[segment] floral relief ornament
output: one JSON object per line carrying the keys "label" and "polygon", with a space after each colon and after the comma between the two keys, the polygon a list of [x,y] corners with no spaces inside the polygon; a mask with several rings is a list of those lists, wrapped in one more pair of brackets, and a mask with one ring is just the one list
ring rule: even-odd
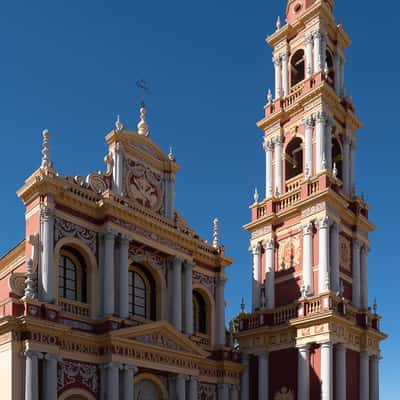
{"label": "floral relief ornament", "polygon": [[279,270],[285,270],[293,268],[299,265],[300,261],[300,257],[301,253],[299,236],[297,235],[283,240],[280,242],[279,251]]}
{"label": "floral relief ornament", "polygon": [[140,204],[156,212],[160,211],[162,204],[162,183],[161,176],[143,164],[136,163],[133,161],[128,161],[128,170],[126,178],[126,190],[130,198],[136,201]]}
{"label": "floral relief ornament", "polygon": [[98,384],[98,380],[97,367],[94,365],[76,362],[68,361],[63,361],[59,363],[57,381],[58,379],[58,390],[60,391],[67,387],[72,385],[81,384],[91,391],[92,393],[97,394],[99,385]]}

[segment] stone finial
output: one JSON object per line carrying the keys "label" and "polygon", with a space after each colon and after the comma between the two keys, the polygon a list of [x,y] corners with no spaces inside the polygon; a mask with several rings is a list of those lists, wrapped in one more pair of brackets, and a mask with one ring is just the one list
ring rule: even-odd
{"label": "stone finial", "polygon": [[175,156],[173,152],[173,148],[171,146],[169,152],[168,157],[170,161],[175,162],[176,160]]}
{"label": "stone finial", "polygon": [[268,105],[272,103],[273,98],[271,89],[268,89],[267,97]]}
{"label": "stone finial", "polygon": [[339,177],[338,176],[338,171],[336,162],[334,162],[333,167],[333,171],[332,171],[334,179],[335,178]]}
{"label": "stone finial", "polygon": [[218,218],[215,218],[213,222],[213,246],[214,248],[218,248],[219,246],[219,222]]}
{"label": "stone finial", "polygon": [[322,169],[325,170],[326,170],[327,165],[325,151],[322,155]]}
{"label": "stone finial", "polygon": [[305,170],[305,180],[307,180],[311,179],[311,170],[309,165],[307,163]]}
{"label": "stone finial", "polygon": [[257,203],[259,202],[259,195],[258,190],[256,187],[255,190],[253,197],[254,197],[254,202]]}
{"label": "stone finial", "polygon": [[277,30],[281,29],[282,24],[281,23],[281,19],[279,15],[277,18],[276,24],[276,28]]}
{"label": "stone finial", "polygon": [[137,126],[138,130],[138,135],[148,137],[150,133],[149,130],[149,128],[146,121],[146,110],[144,102],[143,102],[140,109],[140,120]]}
{"label": "stone finial", "polygon": [[280,192],[278,187],[276,187],[275,192],[275,197],[279,197],[280,196]]}
{"label": "stone finial", "polygon": [[329,74],[329,68],[327,62],[325,62],[324,71],[325,78],[328,78]]}
{"label": "stone finial", "polygon": [[122,132],[124,130],[124,126],[121,121],[120,119],[120,115],[118,113],[115,124],[116,132]]}
{"label": "stone finial", "polygon": [[29,259],[27,263],[27,267],[25,285],[23,300],[33,300],[35,297],[34,289],[33,272],[33,260]]}
{"label": "stone finial", "polygon": [[50,133],[46,128],[42,133],[43,138],[42,147],[42,155],[41,168],[50,168],[52,164],[50,158],[50,146],[49,141],[50,137]]}
{"label": "stone finial", "polygon": [[240,310],[242,314],[245,313],[245,306],[244,297],[242,297],[240,306]]}
{"label": "stone finial", "polygon": [[377,314],[378,306],[376,298],[374,299],[373,310],[375,315]]}

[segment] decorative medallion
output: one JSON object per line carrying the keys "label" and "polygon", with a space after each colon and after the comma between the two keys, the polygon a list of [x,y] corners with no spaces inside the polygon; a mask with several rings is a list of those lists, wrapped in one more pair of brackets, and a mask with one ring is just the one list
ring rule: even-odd
{"label": "decorative medallion", "polygon": [[76,387],[83,386],[94,394],[98,394],[99,384],[99,380],[96,365],[76,362],[70,361],[65,360],[58,363],[58,372],[57,376],[58,386],[58,391],[60,392],[67,388],[72,387]]}
{"label": "decorative medallion", "polygon": [[278,392],[277,391],[274,397],[274,400],[294,400],[294,391],[286,387],[282,387]]}
{"label": "decorative medallion", "polygon": [[340,267],[349,271],[351,270],[351,244],[349,239],[342,235],[340,235]]}
{"label": "decorative medallion", "polygon": [[297,235],[281,240],[279,243],[278,270],[287,270],[295,267],[300,264],[301,251],[300,246],[300,240],[299,235]]}
{"label": "decorative medallion", "polygon": [[126,190],[128,197],[137,202],[141,205],[150,209],[156,212],[160,212],[162,204],[162,183],[161,176],[149,168],[142,164],[136,163],[132,161],[128,161],[128,170],[126,178]]}

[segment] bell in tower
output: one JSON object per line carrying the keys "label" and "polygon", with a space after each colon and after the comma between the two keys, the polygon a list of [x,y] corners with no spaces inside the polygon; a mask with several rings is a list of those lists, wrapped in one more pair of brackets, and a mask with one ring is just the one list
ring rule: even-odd
{"label": "bell in tower", "polygon": [[370,311],[368,293],[368,269],[369,233],[375,229],[368,217],[368,204],[356,194],[355,173],[356,132],[362,127],[351,99],[345,96],[345,51],[351,41],[341,26],[335,23],[332,0],[289,0],[286,11],[286,25],[278,19],[275,32],[266,39],[273,51],[275,90],[269,91],[264,117],[257,124],[264,134],[263,143],[266,159],[265,199],[258,198],[251,208],[251,222],[244,227],[251,235],[250,245],[252,262],[252,309],[250,313],[241,312],[237,339],[243,352],[242,399],[355,400],[379,400],[379,377],[380,342],[386,337],[380,330],[380,317]]}

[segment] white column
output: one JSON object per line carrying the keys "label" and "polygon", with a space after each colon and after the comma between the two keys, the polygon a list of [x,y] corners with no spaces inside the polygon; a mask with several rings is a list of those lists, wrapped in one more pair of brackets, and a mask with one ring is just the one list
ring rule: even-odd
{"label": "white column", "polygon": [[341,56],[338,50],[339,49],[336,49],[334,59],[334,73],[335,71],[334,78],[334,83],[335,91],[338,96],[340,96],[341,88],[341,70],[340,66],[341,62]]}
{"label": "white column", "polygon": [[40,215],[40,247],[41,257],[40,257],[38,282],[39,284],[39,300],[49,303],[53,303],[55,299],[55,289],[56,281],[54,273],[54,219],[55,215],[53,209],[45,205],[41,210]]}
{"label": "white column", "polygon": [[306,48],[306,68],[305,72],[306,74],[306,79],[309,79],[313,74],[313,61],[312,57],[313,47],[313,37],[311,33],[307,33],[305,36]]}
{"label": "white column", "polygon": [[104,391],[105,395],[104,399],[119,399],[119,365],[115,363],[110,363],[103,366],[104,370],[105,386]]}
{"label": "white column", "polygon": [[368,255],[369,249],[367,245],[364,245],[361,249],[361,280],[360,278],[361,284],[361,308],[366,309],[368,309]]}
{"label": "white column", "polygon": [[193,293],[193,286],[192,282],[193,276],[193,263],[186,260],[184,263],[183,275],[184,281],[184,290],[183,313],[184,323],[183,328],[185,334],[190,336],[193,335],[193,303],[192,299]]}
{"label": "white column", "polygon": [[318,30],[313,32],[314,44],[314,74],[320,72],[323,67],[321,65],[321,53],[322,35],[321,31]]}
{"label": "white column", "polygon": [[352,140],[350,155],[350,185],[352,193],[354,190],[355,192],[355,162],[356,144],[355,139]]}
{"label": "white column", "polygon": [[333,168],[332,149],[333,129],[333,120],[328,119],[326,126],[326,130],[325,137],[326,135],[325,141],[326,139],[326,148],[325,152],[326,156],[326,169],[330,172],[332,172]]}
{"label": "white column", "polygon": [[273,163],[273,151],[274,145],[272,140],[265,140],[263,146],[265,151],[266,157],[266,199],[271,198],[273,195],[273,171],[272,167]]}
{"label": "white column", "polygon": [[350,175],[351,162],[350,158],[350,154],[351,138],[346,134],[344,135],[343,156],[343,188],[345,193],[349,195],[351,194]]}
{"label": "white column", "polygon": [[192,375],[189,379],[188,386],[188,392],[189,390],[188,398],[189,396],[188,400],[197,400],[198,398],[198,378],[193,376]]}
{"label": "white column", "polygon": [[225,287],[226,279],[225,277],[217,278],[216,285],[216,310],[215,317],[216,317],[215,321],[216,333],[215,345],[218,349],[218,347],[224,347],[226,344],[225,318],[225,300],[224,291]]}
{"label": "white column", "polygon": [[360,353],[360,400],[365,400],[363,399],[369,400],[370,398],[369,387],[370,389],[369,362],[369,353],[366,351]]}
{"label": "white column", "polygon": [[263,243],[265,251],[266,263],[265,289],[266,303],[266,309],[273,309],[275,306],[275,281],[274,260],[274,256],[275,240],[272,238]]}
{"label": "white column", "polygon": [[119,240],[120,247],[118,255],[119,255],[119,316],[126,319],[129,315],[129,239],[126,235],[122,235]]}
{"label": "white column", "polygon": [[283,139],[284,141],[283,135],[280,135],[275,138],[275,172],[275,191],[274,195],[276,194],[281,195],[282,193],[283,180],[282,175],[282,149]]}
{"label": "white column", "polygon": [[310,346],[306,345],[298,348],[298,400],[310,400],[310,372],[309,351],[309,347]]}
{"label": "white column", "polygon": [[288,58],[289,60],[288,53],[286,52],[282,54],[282,80],[283,92],[283,96],[285,97],[289,95],[289,83],[288,64]]}
{"label": "white column", "polygon": [[326,342],[321,345],[321,400],[333,400],[333,346],[331,342]]}
{"label": "white column", "polygon": [[229,385],[227,384],[219,384],[217,388],[218,394],[217,399],[220,400],[229,400]]}
{"label": "white column", "polygon": [[331,290],[335,293],[339,293],[340,291],[340,243],[339,244],[340,226],[335,221],[332,225],[330,234],[331,238],[331,255],[330,259],[331,259],[330,263],[331,267]]}
{"label": "white column", "polygon": [[113,176],[113,190],[121,196],[124,192],[124,169],[123,171],[124,159],[123,152],[121,144],[118,141],[115,146],[114,153]]}
{"label": "white column", "polygon": [[330,290],[330,285],[329,262],[329,247],[330,249],[329,240],[329,232],[330,220],[327,216],[322,218],[318,221],[319,225],[319,274],[318,272],[319,280],[318,279],[319,287],[319,294],[325,293]]}
{"label": "white column", "polygon": [[175,379],[176,385],[176,400],[186,400],[186,381],[187,377],[184,375],[180,374],[176,376],[176,381]]}
{"label": "white column", "polygon": [[249,359],[247,355],[243,354],[242,357],[243,370],[242,371],[240,387],[240,400],[249,400]]}
{"label": "white column", "polygon": [[41,353],[30,350],[23,352],[23,356],[25,356],[25,400],[39,400],[39,386],[38,363],[38,359],[43,359],[43,354]]}
{"label": "white column", "polygon": [[104,234],[104,273],[103,277],[104,281],[103,284],[104,292],[102,295],[104,303],[104,315],[109,316],[114,315],[115,311],[115,272],[114,258],[115,242],[115,234],[111,230],[107,230]]}
{"label": "white column", "polygon": [[239,389],[237,385],[231,385],[230,387],[229,396],[229,400],[239,400]]}
{"label": "white column", "polygon": [[325,146],[327,117],[326,113],[323,111],[319,111],[316,116],[316,170],[317,174],[321,172],[326,169],[326,165],[324,165],[324,156],[326,164]]}
{"label": "white column", "polygon": [[119,400],[130,400],[134,399],[134,377],[137,371],[137,367],[129,365],[125,365],[121,367],[122,372],[121,374],[122,394],[122,398]]}
{"label": "white column", "polygon": [[268,399],[269,395],[269,352],[263,352],[258,354],[258,393],[258,400],[264,400]]}
{"label": "white column", "polygon": [[273,60],[275,71],[275,99],[277,99],[281,97],[282,93],[282,84],[281,73],[282,61],[280,56],[276,56]]}
{"label": "white column", "polygon": [[57,399],[57,366],[59,357],[54,354],[48,353],[44,356],[43,373],[43,390],[44,400],[52,400]]}
{"label": "white column", "polygon": [[346,400],[346,347],[342,343],[336,345],[336,398],[342,400]]}
{"label": "white column", "polygon": [[304,169],[306,178],[314,176],[313,175],[313,128],[314,122],[312,116],[308,116],[305,120],[304,122],[305,128],[305,167]]}
{"label": "white column", "polygon": [[257,244],[251,248],[253,261],[252,272],[252,310],[254,311],[260,308],[261,292],[261,248],[258,242]]}
{"label": "white column", "polygon": [[312,222],[308,222],[302,226],[303,236],[303,284],[308,295],[313,295],[314,291],[314,284],[313,261],[313,231],[314,227]]}
{"label": "white column", "polygon": [[377,355],[371,357],[370,362],[370,394],[371,400],[379,400],[379,356],[375,356]]}
{"label": "white column", "polygon": [[168,276],[169,302],[169,308],[170,322],[177,330],[182,331],[182,264],[183,260],[178,257],[174,257],[172,260]]}
{"label": "white column", "polygon": [[361,263],[360,259],[361,249],[361,242],[357,239],[353,239],[352,244],[352,273],[353,277],[352,286],[352,305],[360,309],[361,305]]}

